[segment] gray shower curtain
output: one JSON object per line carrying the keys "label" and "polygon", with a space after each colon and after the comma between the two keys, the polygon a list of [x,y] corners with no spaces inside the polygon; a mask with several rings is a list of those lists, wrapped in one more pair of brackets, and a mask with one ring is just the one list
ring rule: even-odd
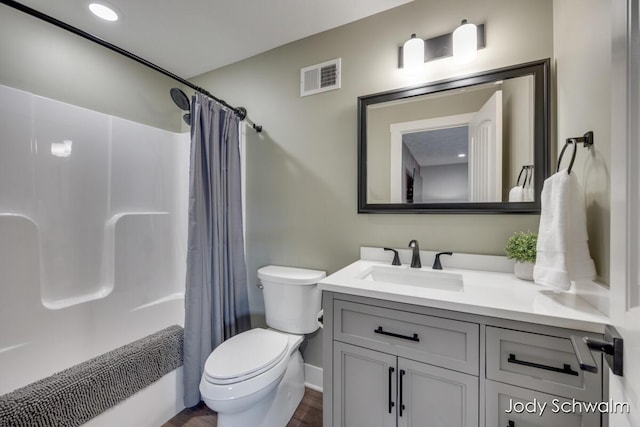
{"label": "gray shower curtain", "polygon": [[184,347],[184,402],[186,407],[192,407],[200,402],[199,384],[206,359],[214,348],[228,338],[250,328],[246,269],[244,255],[239,138],[239,120],[233,112],[204,95],[196,94],[192,97],[191,114],[191,141],[188,242],[185,307]]}

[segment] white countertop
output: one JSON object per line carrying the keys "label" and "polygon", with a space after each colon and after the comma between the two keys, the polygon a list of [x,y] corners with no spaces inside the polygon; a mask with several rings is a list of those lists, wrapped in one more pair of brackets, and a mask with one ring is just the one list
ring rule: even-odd
{"label": "white countertop", "polygon": [[[378,265],[391,265],[387,261],[363,260],[355,262],[321,280],[318,285],[321,290],[373,298],[480,315],[599,333],[603,333],[605,324],[610,322],[608,317],[575,293],[567,292],[558,294],[549,289],[531,282],[518,279],[512,273],[484,271],[445,267],[443,271],[462,274],[465,288],[461,291],[442,290],[425,287],[373,281],[360,279],[371,266]],[[410,268],[407,264],[395,268]],[[421,270],[432,270],[428,266]],[[443,257],[443,265],[447,261]]]}

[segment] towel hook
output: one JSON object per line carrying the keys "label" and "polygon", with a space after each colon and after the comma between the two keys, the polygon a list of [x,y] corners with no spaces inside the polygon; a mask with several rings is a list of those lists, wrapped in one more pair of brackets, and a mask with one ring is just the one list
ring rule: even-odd
{"label": "towel hook", "polygon": [[[523,173],[526,169],[526,166],[523,165],[521,170],[519,174],[516,182],[516,186],[517,186],[521,185],[519,183]],[[525,184],[526,182],[526,175],[525,177]],[[523,186],[524,188],[524,183]]]}
{"label": "towel hook", "polygon": [[556,169],[556,173],[559,172],[563,156],[569,144],[573,144],[573,150],[571,160],[568,168],[566,173],[570,174],[576,157],[578,143],[583,143],[584,147],[589,147],[593,146],[594,142],[594,137],[592,131],[588,131],[582,137],[578,137],[568,138],[565,143],[562,149],[558,160]]}
{"label": "towel hook", "polygon": [[524,188],[526,187],[528,183],[530,183],[533,173],[533,171],[534,165],[523,165],[519,174],[516,181],[516,186],[517,186],[521,185],[519,183],[523,173],[525,173],[524,180],[522,186]]}
{"label": "towel hook", "polygon": [[523,189],[525,186],[529,186],[531,185],[531,181],[533,178],[534,165],[527,165],[526,167],[527,171],[527,175],[525,178],[525,182],[523,185]]}

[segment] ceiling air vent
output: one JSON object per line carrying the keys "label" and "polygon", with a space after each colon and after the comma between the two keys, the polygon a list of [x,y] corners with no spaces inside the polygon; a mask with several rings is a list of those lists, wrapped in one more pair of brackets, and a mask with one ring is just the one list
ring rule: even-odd
{"label": "ceiling air vent", "polygon": [[341,58],[337,58],[326,62],[302,68],[300,75],[300,96],[305,96],[336,89],[341,87],[340,71],[341,67]]}

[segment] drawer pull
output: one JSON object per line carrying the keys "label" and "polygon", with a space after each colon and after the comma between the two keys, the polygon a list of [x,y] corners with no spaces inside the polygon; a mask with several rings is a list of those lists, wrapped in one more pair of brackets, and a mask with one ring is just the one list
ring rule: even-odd
{"label": "drawer pull", "polygon": [[530,362],[519,360],[517,360],[515,354],[510,354],[507,362],[532,367],[570,375],[576,376],[580,375],[576,371],[572,370],[570,364],[564,364],[563,368],[561,368]]}
{"label": "drawer pull", "polygon": [[401,418],[403,414],[403,410],[405,410],[405,406],[403,402],[403,378],[406,373],[405,370],[400,370],[399,389],[400,387],[399,394],[399,415]]}
{"label": "drawer pull", "polygon": [[388,383],[388,412],[392,414],[392,408],[394,407],[394,403],[392,399],[392,379],[393,373],[395,369],[393,367],[389,367],[388,372],[389,376]]}
{"label": "drawer pull", "polygon": [[382,326],[380,326],[373,332],[380,334],[403,339],[418,342],[420,341],[417,333],[414,333],[413,336],[410,336],[398,334],[386,331],[384,331]]}

